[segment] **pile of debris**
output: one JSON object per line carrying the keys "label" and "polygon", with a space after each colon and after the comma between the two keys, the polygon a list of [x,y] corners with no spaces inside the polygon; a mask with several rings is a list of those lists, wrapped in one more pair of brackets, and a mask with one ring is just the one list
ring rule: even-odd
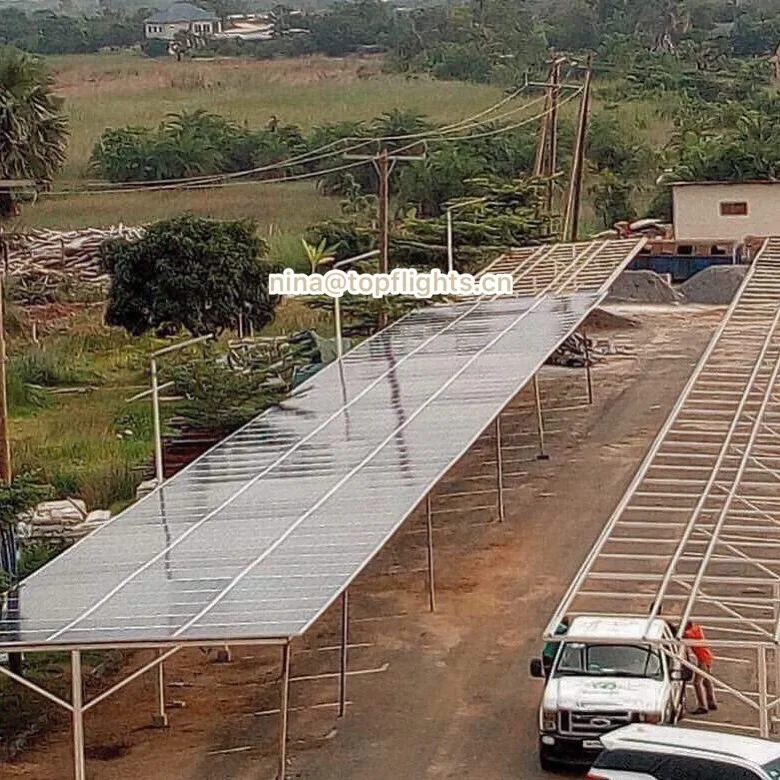
{"label": "pile of debris", "polygon": [[96,510],[88,512],[85,503],[79,499],[44,501],[19,517],[18,532],[21,543],[48,540],[56,540],[75,541],[85,536],[110,519],[110,510]]}
{"label": "pile of debris", "polygon": [[91,228],[73,231],[35,230],[25,233],[6,234],[5,239],[7,246],[7,269],[10,277],[14,278],[16,294],[27,302],[45,302],[51,300],[64,283],[97,287],[103,290],[110,279],[101,264],[102,248],[108,241],[116,239],[136,240],[144,234],[143,227],[128,227],[120,224],[106,229]]}
{"label": "pile of debris", "polygon": [[579,333],[575,333],[564,341],[558,349],[547,359],[546,364],[565,367],[583,368],[602,358],[608,351],[601,346],[597,346],[592,339]]}

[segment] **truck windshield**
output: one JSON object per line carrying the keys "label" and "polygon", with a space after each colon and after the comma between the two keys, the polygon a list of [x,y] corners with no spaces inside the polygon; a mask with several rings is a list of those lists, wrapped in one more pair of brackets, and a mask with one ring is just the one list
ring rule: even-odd
{"label": "truck windshield", "polygon": [[663,668],[660,655],[647,646],[622,645],[566,643],[562,649],[555,672],[555,676],[569,676],[574,675],[631,677],[642,678],[663,679]]}

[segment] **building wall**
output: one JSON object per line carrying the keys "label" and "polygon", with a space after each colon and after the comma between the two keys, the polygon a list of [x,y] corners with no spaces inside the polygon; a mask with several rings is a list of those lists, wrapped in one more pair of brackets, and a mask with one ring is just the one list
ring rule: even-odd
{"label": "building wall", "polygon": [[147,39],[159,39],[171,41],[174,39],[176,33],[180,31],[187,31],[191,29],[195,35],[207,36],[219,31],[219,22],[214,22],[207,21],[203,22],[193,22],[163,23],[159,24],[149,23],[145,23],[145,35]]}
{"label": "building wall", "polygon": [[748,236],[761,236],[780,235],[780,183],[774,184],[722,184],[673,186],[674,226],[675,238],[679,241],[694,241],[698,239],[707,239],[741,241]]}

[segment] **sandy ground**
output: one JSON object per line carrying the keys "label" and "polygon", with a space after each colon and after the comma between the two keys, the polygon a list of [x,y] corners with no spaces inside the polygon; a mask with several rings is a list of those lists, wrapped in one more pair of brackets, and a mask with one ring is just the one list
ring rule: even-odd
{"label": "sandy ground", "polygon": [[[449,778],[491,780],[544,778],[536,759],[536,712],[541,685],[527,676],[528,660],[538,653],[543,627],[665,419],[724,310],[718,308],[624,307],[619,310],[641,320],[641,328],[593,334],[597,340],[610,341],[617,351],[594,369],[595,404],[581,407],[585,390],[584,371],[545,368],[540,385],[549,411],[546,416],[548,460],[536,460],[537,441],[528,396],[521,394],[505,419],[506,521],[496,523],[494,445],[489,434],[479,442],[433,495],[437,612],[428,612],[424,515],[417,512],[352,587],[347,718],[336,718],[339,612],[334,608],[292,652],[289,776],[306,780],[395,780],[401,778]],[[272,711],[278,706],[278,650],[235,647],[230,664],[215,663],[199,650],[183,652],[166,665],[168,701],[185,705],[170,709],[171,729],[149,729],[154,704],[153,679],[147,675],[95,708],[86,718],[89,780],[269,780],[275,776],[277,718]],[[64,722],[14,764],[0,767],[0,779],[60,780],[73,777],[68,728]],[[139,653],[133,662],[138,665],[148,657]]]}

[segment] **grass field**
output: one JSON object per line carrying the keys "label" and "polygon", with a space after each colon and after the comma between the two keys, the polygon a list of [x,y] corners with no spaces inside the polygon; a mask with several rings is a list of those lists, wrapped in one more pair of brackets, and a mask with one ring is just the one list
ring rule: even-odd
{"label": "grass field", "polygon": [[498,88],[453,82],[438,82],[427,78],[411,79],[382,72],[381,62],[373,59],[311,57],[270,61],[227,59],[176,63],[172,58],[152,60],[137,55],[122,53],[51,58],[50,65],[55,72],[58,93],[65,98],[72,131],[68,160],[63,179],[82,178],[88,174],[87,165],[94,143],[105,128],[131,125],[156,125],[169,113],[198,107],[255,126],[264,126],[274,114],[283,123],[298,124],[305,128],[329,122],[368,119],[395,108],[412,109],[444,122],[471,115],[497,101],[501,94]]}

